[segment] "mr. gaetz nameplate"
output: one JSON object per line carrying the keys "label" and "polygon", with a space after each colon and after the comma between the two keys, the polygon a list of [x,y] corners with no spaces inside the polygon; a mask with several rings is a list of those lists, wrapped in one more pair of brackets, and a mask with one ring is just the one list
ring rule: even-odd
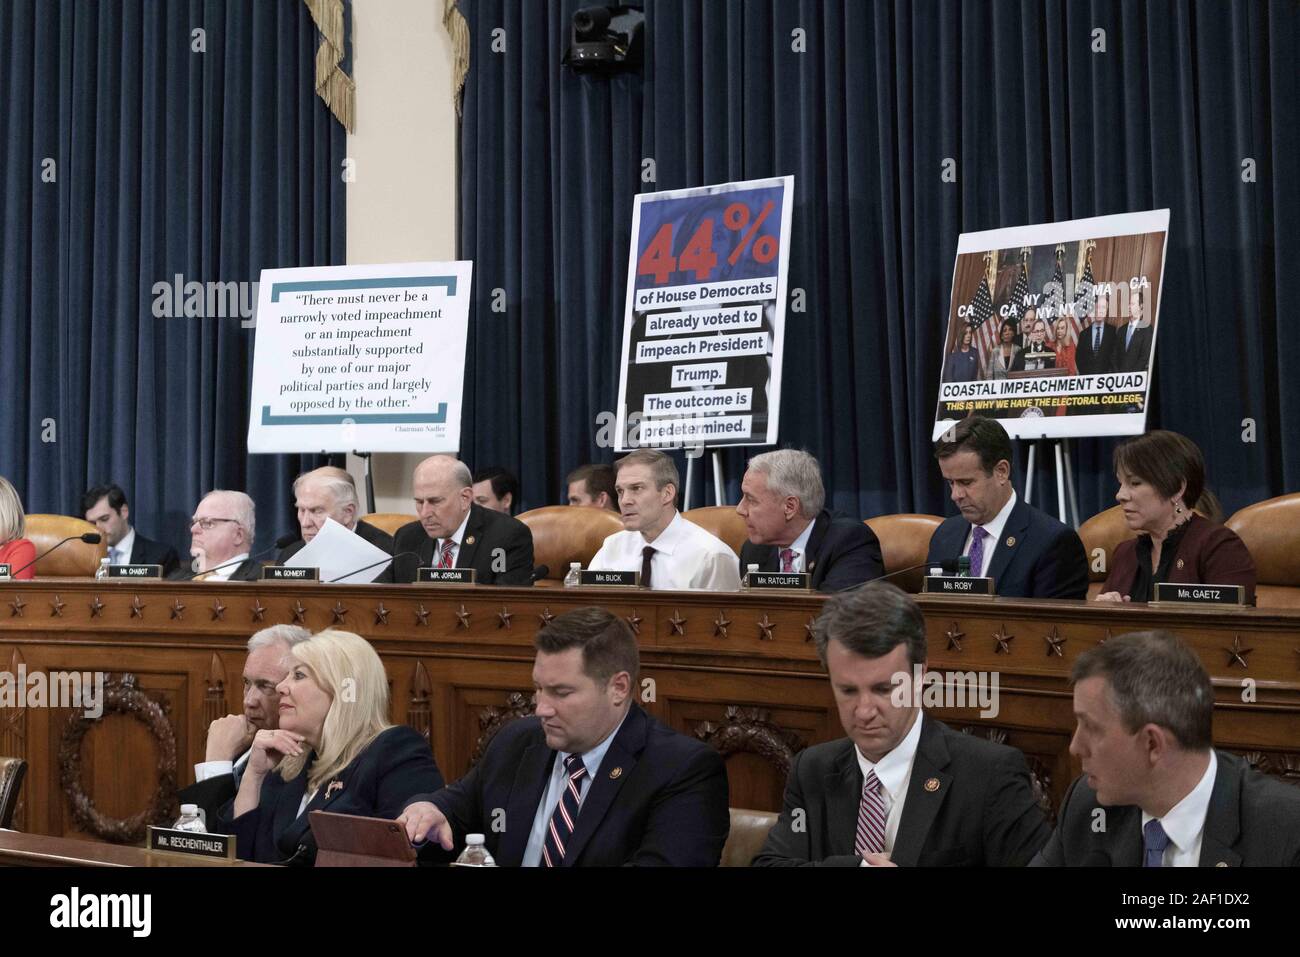
{"label": "mr. gaetz nameplate", "polygon": [[929,594],[974,596],[991,597],[995,595],[993,579],[988,577],[934,576],[925,576],[923,580],[923,592]]}
{"label": "mr. gaetz nameplate", "polygon": [[158,564],[119,564],[108,566],[107,578],[151,578],[160,579],[162,575],[162,566]]}
{"label": "mr. gaetz nameplate", "polygon": [[456,584],[471,585],[475,584],[476,572],[475,568],[454,568],[422,567],[417,569],[416,581],[420,583],[445,584]]}
{"label": "mr. gaetz nameplate", "polygon": [[234,861],[236,856],[234,836],[154,827],[147,828],[146,851],[184,854],[202,858]]}
{"label": "mr. gaetz nameplate", "polygon": [[1167,602],[1240,606],[1245,604],[1245,591],[1243,586],[1232,585],[1187,584],[1162,582],[1155,584],[1154,590],[1153,603]]}
{"label": "mr. gaetz nameplate", "polygon": [[580,571],[580,585],[585,586],[637,586],[639,581],[639,573],[632,571],[623,571],[603,570],[599,571],[584,570]]}
{"label": "mr. gaetz nameplate", "polygon": [[746,586],[751,589],[770,589],[808,591],[810,576],[806,573],[778,572],[751,572],[746,574]]}
{"label": "mr. gaetz nameplate", "polygon": [[320,581],[320,571],[318,567],[303,567],[271,565],[261,567],[261,577],[263,581],[273,580],[278,581]]}

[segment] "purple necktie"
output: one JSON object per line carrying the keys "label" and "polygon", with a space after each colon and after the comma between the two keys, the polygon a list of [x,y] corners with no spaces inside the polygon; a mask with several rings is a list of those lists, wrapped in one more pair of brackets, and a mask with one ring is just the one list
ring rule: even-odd
{"label": "purple necktie", "polygon": [[795,552],[789,548],[784,548],[780,551],[781,567],[782,573],[792,573],[794,570],[794,564]]}
{"label": "purple necktie", "polygon": [[1163,855],[1170,842],[1169,838],[1158,819],[1153,819],[1143,827],[1144,851],[1144,867],[1163,867]]}
{"label": "purple necktie", "polygon": [[984,541],[988,536],[988,532],[981,526],[975,526],[973,530],[973,538],[969,553],[970,565],[970,573],[972,577],[982,577],[984,558]]}
{"label": "purple necktie", "polygon": [[855,853],[864,858],[869,854],[883,852],[885,848],[885,834],[887,815],[883,798],[881,794],[881,785],[874,771],[870,771],[865,779],[861,800],[855,838]]}

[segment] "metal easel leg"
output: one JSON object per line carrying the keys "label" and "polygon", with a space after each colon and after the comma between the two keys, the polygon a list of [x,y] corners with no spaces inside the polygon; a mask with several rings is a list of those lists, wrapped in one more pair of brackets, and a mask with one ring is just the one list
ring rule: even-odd
{"label": "metal easel leg", "polygon": [[1080,524],[1078,500],[1073,478],[1072,459],[1068,440],[1062,440],[1063,452],[1068,501],[1071,513],[1070,526],[1078,530]]}
{"label": "metal easel leg", "polygon": [[1028,504],[1032,503],[1034,481],[1036,450],[1037,444],[1036,440],[1030,440],[1027,459],[1024,495],[1025,501]]}
{"label": "metal easel leg", "polygon": [[1058,498],[1058,515],[1063,524],[1068,524],[1070,520],[1067,511],[1062,445],[1062,441],[1058,440],[1053,443],[1056,468],[1056,479]]}
{"label": "metal easel leg", "polygon": [[725,500],[725,485],[722,462],[721,453],[720,449],[715,449],[712,454],[715,500],[715,505],[724,505],[728,504]]}

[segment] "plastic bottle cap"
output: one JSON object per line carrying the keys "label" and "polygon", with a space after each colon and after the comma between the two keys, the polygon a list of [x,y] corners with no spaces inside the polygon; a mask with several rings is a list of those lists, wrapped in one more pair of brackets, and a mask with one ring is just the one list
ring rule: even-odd
{"label": "plastic bottle cap", "polygon": [[749,564],[747,567],[747,571],[750,573],[757,573],[759,569],[759,564]]}
{"label": "plastic bottle cap", "polygon": [[581,570],[581,562],[571,562],[569,566],[570,570]]}
{"label": "plastic bottle cap", "polygon": [[476,833],[475,834],[466,834],[466,841],[467,845],[484,844],[485,842],[485,835]]}
{"label": "plastic bottle cap", "polygon": [[199,810],[198,805],[192,804],[183,804],[181,807],[181,812],[183,816],[188,815],[192,815],[197,816]]}

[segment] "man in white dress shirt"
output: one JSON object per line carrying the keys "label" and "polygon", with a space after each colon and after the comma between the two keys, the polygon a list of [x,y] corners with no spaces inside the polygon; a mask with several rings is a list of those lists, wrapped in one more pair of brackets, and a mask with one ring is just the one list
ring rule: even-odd
{"label": "man in white dress shirt", "polygon": [[189,554],[195,559],[195,580],[218,581],[248,581],[257,579],[260,565],[249,557],[255,537],[255,506],[251,497],[241,491],[213,490],[202,499],[195,511],[190,527],[192,540]]}
{"label": "man in white dress shirt", "polygon": [[1151,867],[1300,866],[1300,790],[1253,770],[1240,756],[1212,748],[1213,684],[1196,654],[1173,634],[1156,631],[1116,636],[1080,654],[1072,669],[1077,727],[1069,751],[1081,761],[1083,774],[1067,792],[1054,834],[1032,864],[1036,866],[1134,866]]}
{"label": "man in white dress shirt", "polygon": [[639,571],[641,585],[656,590],[703,590],[736,591],[741,587],[736,553],[724,542],[681,516],[675,505],[679,484],[678,470],[670,456],[657,450],[636,450],[617,462],[616,490],[625,530],[608,536],[588,567],[594,571]]}
{"label": "man in white dress shirt", "polygon": [[287,660],[293,646],[311,637],[311,632],[305,628],[280,624],[258,631],[248,641],[248,651],[243,670],[243,713],[236,715],[227,715],[212,722],[207,732],[205,761],[195,765],[195,784],[181,791],[180,802],[197,804],[205,810],[209,826],[215,823],[217,809],[235,796],[240,778],[247,763],[252,739],[258,730],[276,730],[279,725],[279,694],[276,689],[288,673]]}

